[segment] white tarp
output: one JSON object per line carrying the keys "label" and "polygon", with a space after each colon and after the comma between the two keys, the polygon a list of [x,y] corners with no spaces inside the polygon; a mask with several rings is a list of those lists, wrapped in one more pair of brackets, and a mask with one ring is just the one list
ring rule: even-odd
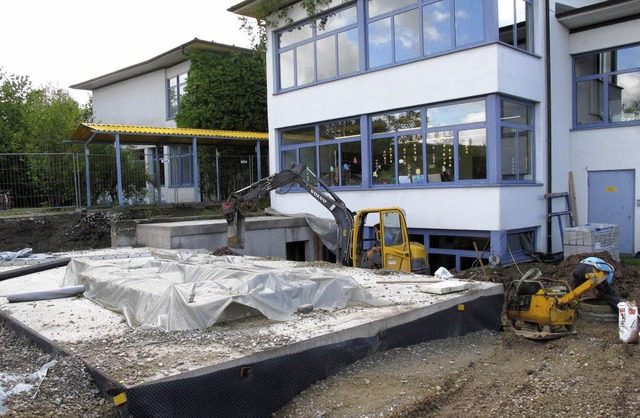
{"label": "white tarp", "polygon": [[128,265],[118,261],[95,261],[85,258],[75,258],[67,265],[63,286],[84,285],[86,289],[84,296],[108,308],[122,313],[131,327],[158,328],[169,331],[207,328],[220,320],[233,320],[261,313],[271,320],[290,320],[300,306],[310,304],[316,309],[334,310],[342,308],[352,301],[379,305],[359,283],[351,277],[316,268],[277,268],[261,265],[258,260],[248,260],[242,257],[183,253],[171,251],[153,252],[153,260],[140,265]]}

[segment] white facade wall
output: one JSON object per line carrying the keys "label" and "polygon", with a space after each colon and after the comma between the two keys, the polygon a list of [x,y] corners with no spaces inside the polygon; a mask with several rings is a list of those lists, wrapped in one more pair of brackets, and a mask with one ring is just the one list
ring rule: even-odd
{"label": "white facade wall", "polygon": [[[331,82],[274,95],[274,87],[276,79],[273,50],[267,53],[269,122],[271,145],[269,150],[271,172],[279,171],[278,129],[287,127],[409,107],[499,93],[536,102],[536,179],[539,185],[520,187],[498,187],[491,185],[480,187],[433,187],[421,189],[345,191],[337,192],[351,210],[369,207],[400,206],[406,211],[408,223],[411,228],[456,230],[499,231],[539,226],[538,245],[545,246],[546,222],[546,206],[544,182],[546,153],[546,114],[542,110],[546,95],[545,62],[541,56],[524,53],[502,45],[490,44],[441,56],[361,74]],[[305,212],[327,218],[331,217],[325,208],[305,193],[291,193],[284,195],[272,193],[271,202],[274,208],[285,213]],[[543,21],[537,21],[536,30],[537,52],[542,55],[544,42]],[[544,16],[543,2],[537,2],[536,16]],[[299,11],[292,14],[293,20],[305,17]],[[272,33],[268,33],[269,45],[273,45]]]}
{"label": "white facade wall", "polygon": [[[629,126],[600,129],[575,130],[570,133],[570,166],[574,173],[576,191],[577,207],[581,222],[586,222],[588,215],[588,171],[611,170],[635,170],[635,195],[640,197],[640,126]],[[620,23],[573,34],[569,38],[569,53],[576,54],[593,51],[640,42],[640,32],[638,20]],[[634,226],[640,225],[640,208],[636,205],[634,212]],[[634,251],[640,250],[640,234],[636,233],[634,237]]]}

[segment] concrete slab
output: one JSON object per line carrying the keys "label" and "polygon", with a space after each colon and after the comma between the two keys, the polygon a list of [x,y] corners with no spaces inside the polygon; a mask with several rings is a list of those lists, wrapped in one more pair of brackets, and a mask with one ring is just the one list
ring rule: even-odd
{"label": "concrete slab", "polygon": [[422,289],[423,292],[437,294],[445,294],[462,291],[472,287],[472,283],[454,280],[448,280],[443,282],[424,285]]}
{"label": "concrete slab", "polygon": [[[345,366],[374,352],[434,339],[455,336],[481,329],[499,329],[503,295],[502,285],[485,282],[465,282],[465,290],[444,294],[426,294],[424,284],[403,284],[402,280],[415,280],[416,276],[400,274],[392,276],[396,284],[377,284],[381,276],[370,270],[346,268],[326,263],[301,263],[273,260],[260,260],[266,265],[285,264],[295,271],[296,266],[315,266],[338,271],[354,278],[376,298],[388,302],[385,306],[353,305],[334,311],[314,310],[306,314],[298,313],[293,321],[280,322],[258,317],[218,324],[205,330],[171,332],[131,330],[119,313],[108,310],[83,297],[9,304],[4,296],[13,293],[47,289],[61,285],[66,268],[57,268],[0,282],[0,314],[37,340],[43,341],[61,352],[79,356],[85,361],[103,391],[123,402],[120,407],[123,413],[135,416],[268,416],[313,382],[335,373]],[[134,266],[146,261],[145,250],[135,248],[82,253],[86,257],[118,257],[116,262]],[[74,258],[74,252],[60,255]],[[0,265],[0,271],[14,267]],[[128,251],[136,257],[125,258]]]}

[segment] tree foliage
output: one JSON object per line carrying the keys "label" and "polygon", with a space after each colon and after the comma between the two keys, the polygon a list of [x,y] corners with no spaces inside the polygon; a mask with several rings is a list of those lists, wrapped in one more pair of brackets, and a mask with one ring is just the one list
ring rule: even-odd
{"label": "tree foliage", "polygon": [[179,111],[175,120],[178,127],[267,132],[266,66],[263,54],[255,53],[250,54],[234,53],[224,54],[203,50],[192,52],[189,56],[191,63],[187,81],[187,94],[181,99]]}
{"label": "tree foliage", "polygon": [[[282,7],[281,0],[267,0],[258,5],[255,19],[251,19],[246,17],[240,17],[241,27],[249,36],[254,49],[262,52],[266,51],[266,32],[267,28],[275,28],[279,26],[288,25],[293,22],[290,16],[292,6]],[[331,4],[333,0],[303,0],[297,3],[306,13],[308,18],[313,20],[317,14],[323,10],[327,6]],[[345,3],[350,0],[343,0]]]}

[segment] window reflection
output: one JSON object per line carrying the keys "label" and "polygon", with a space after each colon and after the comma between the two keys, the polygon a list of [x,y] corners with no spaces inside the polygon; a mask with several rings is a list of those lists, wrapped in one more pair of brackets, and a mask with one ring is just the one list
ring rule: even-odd
{"label": "window reflection", "polygon": [[459,180],[478,180],[487,178],[486,161],[486,148],[487,142],[486,133],[486,129],[475,129],[459,131],[458,135],[459,175]]}
{"label": "window reflection", "polygon": [[605,125],[640,121],[640,68],[640,45],[586,54],[574,58],[574,73],[576,78],[574,86],[576,98],[575,103],[576,125]]}
{"label": "window reflection", "polygon": [[412,4],[416,4],[418,0],[368,0],[367,8],[368,10],[368,15],[370,18],[390,12],[404,7]]}
{"label": "window reflection", "polygon": [[455,22],[456,44],[458,46],[481,41],[484,39],[483,10],[483,2],[475,0],[455,0]]}
{"label": "window reflection", "polygon": [[351,6],[342,10],[328,14],[318,19],[314,25],[307,23],[282,32],[277,35],[278,43],[279,89],[286,89],[309,84],[334,78],[341,75],[357,72],[359,68],[359,60],[357,28],[357,15],[355,7]]}
{"label": "window reflection", "polygon": [[394,21],[394,26],[395,32],[394,36],[395,42],[395,61],[397,62],[417,57],[420,55],[419,22],[419,13],[418,9],[414,9],[395,16]]}
{"label": "window reflection", "polygon": [[339,33],[338,36],[338,48],[339,70],[339,74],[340,76],[358,71],[359,65],[358,40],[357,29],[353,29],[348,31]]}
{"label": "window reflection", "polygon": [[336,46],[334,37],[329,37],[318,40],[316,44],[317,64],[318,80],[322,80],[335,77],[337,69],[336,62]]}
{"label": "window reflection", "polygon": [[476,122],[482,122],[486,121],[485,100],[478,101],[427,108],[427,126],[432,127],[445,126],[457,124]]}
{"label": "window reflection", "polygon": [[423,19],[424,53],[427,55],[444,51],[452,48],[451,33],[451,29],[452,25],[450,12],[451,6],[450,0],[443,0],[425,6],[423,10]]}
{"label": "window reflection", "polygon": [[627,73],[609,77],[609,118],[611,122],[621,122],[636,121],[640,120],[640,71],[633,73]]}
{"label": "window reflection", "polygon": [[391,18],[386,18],[369,24],[368,41],[369,67],[373,68],[392,63],[391,36]]}
{"label": "window reflection", "polygon": [[454,133],[451,129],[446,131],[433,132],[427,133],[427,169],[428,181],[432,183],[443,182],[449,182],[454,180],[455,161],[454,158]]}

